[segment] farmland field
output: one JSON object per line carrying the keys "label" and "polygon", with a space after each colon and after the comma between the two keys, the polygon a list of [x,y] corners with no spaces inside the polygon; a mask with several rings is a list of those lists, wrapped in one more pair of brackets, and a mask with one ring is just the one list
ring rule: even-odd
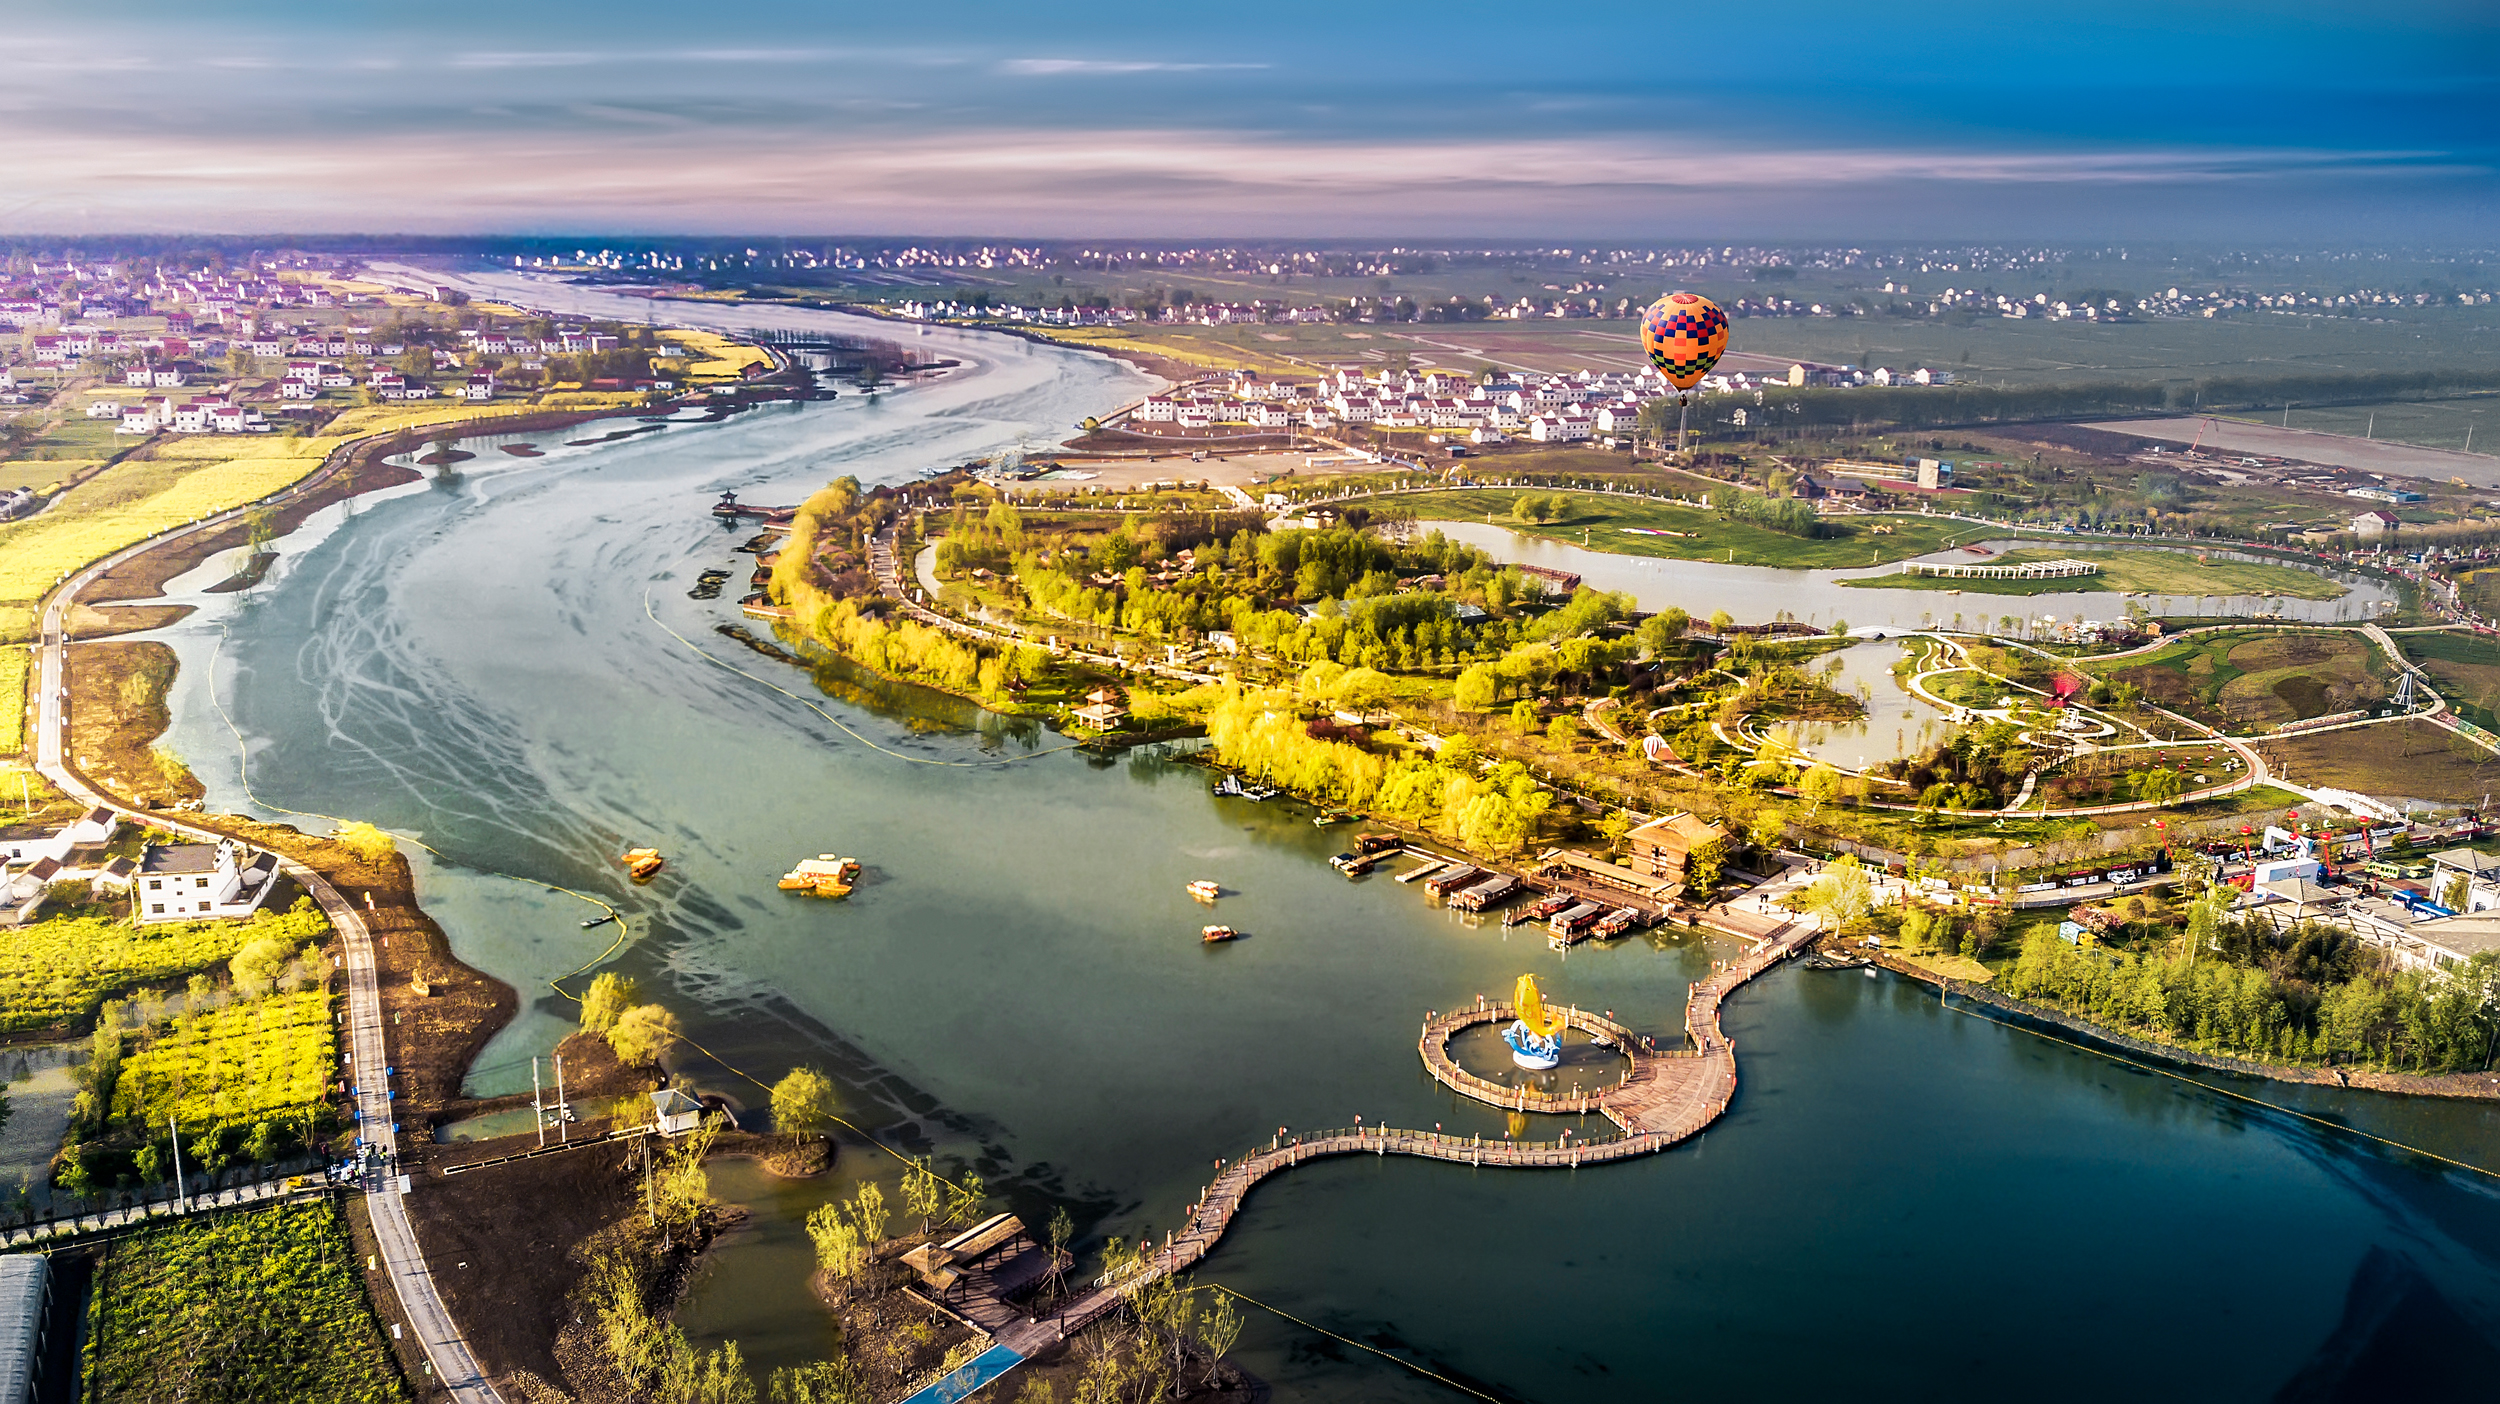
{"label": "farmland field", "polygon": [[2212,595],[2275,595],[2314,600],[2335,599],[2349,591],[2316,573],[2290,566],[2204,557],[2190,552],[2169,550],[2035,550],[2010,551],[1980,563],[2008,565],[2071,558],[2100,563],[2102,574],[2082,579],[1992,580],[1894,574],[1844,583],[1869,588],[1946,590],[1957,589],[1967,593],[2021,595],[2048,593],[2136,592],[2186,597]]}
{"label": "farmland field", "polygon": [[297,947],[322,937],[329,925],[317,910],[262,914],[249,921],[173,923],[134,928],[128,922],[101,915],[56,917],[15,928],[0,928],[0,1033],[65,1025],[91,1014],[106,997],[133,986],[176,979],[227,961],[248,942],[265,935]]}
{"label": "farmland field", "polygon": [[181,1221],[112,1244],[103,1251],[89,1307],[84,1351],[88,1401],[288,1401],[292,1404],[395,1404],[410,1397],[369,1302],[341,1208],[323,1201]]}
{"label": "farmland field", "polygon": [[112,1094],[113,1118],[135,1126],[157,1127],[169,1114],[188,1127],[250,1122],[320,1102],[336,1055],[326,993],[312,989],[248,1000],[176,1020],[173,1029],[127,1055]]}
{"label": "farmland field", "polygon": [[[1520,489],[1475,489],[1400,496],[1395,504],[1413,509],[1421,519],[1484,521],[1489,513],[1496,523],[1525,534],[1615,554],[1716,561],[1794,569],[1831,569],[1863,567],[1933,552],[1960,537],[2002,533],[2002,529],[1916,516],[1864,517],[1823,522],[1835,535],[1808,539],[1725,518],[1710,509],[1608,494],[1535,492],[1536,497],[1561,497],[1566,504],[1560,516],[1543,522],[1521,521],[1513,513]],[[1685,533],[1677,536],[1649,536],[1624,528]]]}

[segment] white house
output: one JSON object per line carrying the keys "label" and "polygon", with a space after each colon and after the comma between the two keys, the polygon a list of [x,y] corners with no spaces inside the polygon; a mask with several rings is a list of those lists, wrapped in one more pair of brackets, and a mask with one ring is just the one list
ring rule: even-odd
{"label": "white house", "polygon": [[1541,415],[1529,422],[1529,437],[1536,442],[1567,442],[1589,439],[1594,429],[1589,416],[1574,414],[1561,415]]}
{"label": "white house", "polygon": [[122,407],[118,401],[98,400],[89,403],[86,409],[86,417],[93,419],[117,419],[121,417]]}
{"label": "white house", "polygon": [[2365,538],[2373,538],[2395,531],[2400,521],[2392,514],[2382,509],[2374,509],[2354,516],[2351,521],[2351,529],[2358,535]]}
{"label": "white house", "polygon": [[699,1128],[704,1109],[701,1103],[680,1088],[670,1087],[650,1094],[655,1122],[661,1134],[671,1136],[693,1131]]}
{"label": "white house", "polygon": [[249,917],[268,898],[277,870],[277,855],[243,848],[229,838],[214,844],[151,845],[146,849],[134,878],[134,916],[138,923]]}
{"label": "white house", "polygon": [[64,863],[76,847],[110,843],[119,826],[118,816],[108,808],[97,806],[56,830],[24,825],[0,829],[0,855],[9,863],[30,862],[45,858]]}

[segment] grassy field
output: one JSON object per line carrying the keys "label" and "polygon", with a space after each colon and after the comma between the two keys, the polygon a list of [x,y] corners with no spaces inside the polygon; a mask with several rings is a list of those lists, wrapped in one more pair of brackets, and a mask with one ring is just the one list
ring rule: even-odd
{"label": "grassy field", "polygon": [[100,915],[56,917],[16,928],[0,928],[0,1033],[66,1025],[93,1012],[105,997],[137,985],[173,980],[227,961],[248,942],[268,934],[298,948],[328,931],[326,919],[315,912],[262,914],[243,922],[166,923],[135,928],[123,921]]}
{"label": "grassy field", "polygon": [[1959,590],[1971,594],[2030,595],[2049,593],[2138,592],[2183,597],[2217,595],[2272,595],[2315,600],[2338,599],[2349,590],[2317,573],[2291,566],[2206,557],[2191,552],[2155,549],[2061,550],[2043,548],[2010,551],[1978,563],[2007,565],[2062,559],[2085,559],[2102,565],[2102,574],[2081,579],[2023,580],[1962,579],[1898,574],[1843,582],[1854,587],[1923,590]]}
{"label": "grassy field", "polygon": [[170,1114],[189,1127],[252,1121],[321,1102],[335,1059],[333,1027],[326,993],[313,989],[292,993],[280,993],[177,1020],[172,1031],[128,1054],[111,1100],[114,1119],[135,1126],[156,1127]]}
{"label": "grassy field", "polygon": [[2259,748],[2270,766],[2300,785],[2348,788],[2376,797],[2418,799],[2440,803],[2480,807],[2490,795],[2500,794],[2500,757],[2429,722],[2408,720],[2363,729],[2261,743]]}
{"label": "grassy field", "polygon": [[232,1213],[155,1228],[105,1248],[89,1305],[84,1357],[89,1404],[168,1400],[286,1400],[298,1404],[396,1404],[410,1397],[369,1302],[342,1210],[332,1203],[314,1203]]}
{"label": "grassy field", "polygon": [[0,755],[16,755],[25,751],[25,734],[27,691],[32,665],[32,653],[28,648],[12,645],[0,645]]}
{"label": "grassy field", "polygon": [[2384,655],[2359,632],[2278,632],[2234,630],[2182,639],[2152,653],[2085,667],[2143,688],[2146,699],[2204,722],[2239,730],[2258,729],[2350,709],[2386,694]]}
{"label": "grassy field", "polygon": [[2500,396],[2473,396],[2454,399],[2313,408],[2292,407],[2288,417],[2268,416],[2266,423],[2287,424],[2290,428],[2369,437],[2421,446],[2500,455]]}
{"label": "grassy field", "polygon": [[[1512,514],[1521,489],[1459,490],[1397,497],[1393,502],[1425,519],[1486,521],[1526,534],[1615,554],[1713,561],[1791,569],[1840,569],[1869,566],[1933,552],[1958,540],[1998,531],[1965,523],[1912,516],[1826,519],[1831,536],[1808,540],[1725,518],[1709,509],[1607,494],[1537,492],[1538,497],[1562,496],[1564,515],[1545,522],[1520,521]],[[1678,536],[1644,535],[1624,528],[1679,532]]]}
{"label": "grassy field", "polygon": [[2442,696],[2467,720],[2491,730],[2500,731],[2500,640],[2465,632],[2392,633],[2409,660],[2426,669]]}

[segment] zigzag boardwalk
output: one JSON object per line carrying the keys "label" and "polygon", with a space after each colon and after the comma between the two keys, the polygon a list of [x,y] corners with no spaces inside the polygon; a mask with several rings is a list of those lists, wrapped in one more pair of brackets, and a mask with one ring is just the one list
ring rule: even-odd
{"label": "zigzag boardwalk", "polygon": [[1426,1066],[1443,1086],[1499,1108],[1557,1114],[1600,1110],[1625,1132],[1609,1140],[1534,1142],[1503,1141],[1382,1127],[1325,1131],[1271,1144],[1224,1166],[1191,1210],[1187,1226],[1123,1273],[1108,1274],[1045,1320],[1019,1322],[995,1333],[998,1341],[1025,1356],[1115,1310],[1130,1293],[1162,1277],[1186,1271],[1212,1251],[1257,1182],[1311,1160],[1350,1154],[1405,1155],[1482,1167],[1575,1169],[1662,1151],[1702,1131],[1724,1111],[1736,1088],[1734,1051],[1718,1025],[1719,1010],[1729,992],[1813,941],[1813,929],[1784,931],[1691,989],[1685,1020],[1694,1049],[1659,1053],[1625,1027],[1583,1011],[1567,1011],[1569,1025],[1607,1037],[1632,1060],[1622,1081],[1604,1089],[1558,1096],[1507,1087],[1468,1073],[1447,1056],[1447,1039],[1461,1027],[1513,1017],[1506,1005],[1492,1004],[1425,1020],[1420,1046]]}

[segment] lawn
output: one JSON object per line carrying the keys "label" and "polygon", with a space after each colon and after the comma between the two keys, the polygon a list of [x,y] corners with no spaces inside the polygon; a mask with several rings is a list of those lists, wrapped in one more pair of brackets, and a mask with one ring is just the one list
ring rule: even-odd
{"label": "lawn", "polygon": [[63,1025],[91,1014],[106,996],[138,985],[171,980],[224,963],[250,941],[266,934],[297,948],[322,937],[329,927],[317,909],[299,912],[257,914],[251,921],[155,924],[136,928],[123,921],[99,915],[62,916],[0,931],[0,1034]]}
{"label": "lawn", "polygon": [[373,1311],[341,1208],[326,1202],[229,1213],[156,1227],[103,1249],[88,1309],[84,1362],[90,1404],[178,1399],[197,1401],[289,1401],[293,1404],[394,1404],[410,1397]]}
{"label": "lawn", "polygon": [[1972,557],[1972,563],[2011,565],[2063,559],[2084,559],[2101,565],[2101,574],[2080,579],[1990,580],[1892,574],[1843,582],[1854,587],[1918,590],[1954,590],[1975,594],[2032,595],[2047,593],[2136,592],[2179,597],[2238,595],[2273,595],[2315,600],[2339,599],[2348,589],[2312,571],[2293,566],[2212,557],[2185,551],[2158,549],[2022,549],[1989,558]]}
{"label": "lawn", "polygon": [[2387,664],[2381,651],[2358,631],[2267,632],[2234,630],[2182,639],[2152,653],[2086,666],[2144,689],[2145,699],[2209,724],[2251,730],[2352,709],[2385,696]]}
{"label": "lawn", "polygon": [[171,1030],[127,1055],[113,1091],[112,1112],[116,1120],[136,1127],[156,1127],[170,1114],[187,1127],[250,1123],[321,1102],[336,1055],[327,995],[318,988],[235,1002],[221,1009],[176,1018]]}
{"label": "lawn", "polygon": [[[1796,569],[1860,568],[1929,553],[1965,538],[2002,532],[1968,523],[1914,516],[1865,516],[1821,521],[1831,535],[1810,540],[1731,520],[1707,508],[1611,494],[1533,492],[1534,497],[1564,500],[1560,516],[1544,522],[1520,521],[1513,513],[1521,488],[1459,490],[1397,497],[1394,505],[1414,510],[1421,519],[1490,521],[1524,534],[1609,553]],[[1645,532],[1674,532],[1680,535],[1650,535]]]}
{"label": "lawn", "polygon": [[2393,634],[2406,656],[2430,674],[2439,692],[2462,717],[2487,729],[2500,731],[2500,640],[2460,631]]}

